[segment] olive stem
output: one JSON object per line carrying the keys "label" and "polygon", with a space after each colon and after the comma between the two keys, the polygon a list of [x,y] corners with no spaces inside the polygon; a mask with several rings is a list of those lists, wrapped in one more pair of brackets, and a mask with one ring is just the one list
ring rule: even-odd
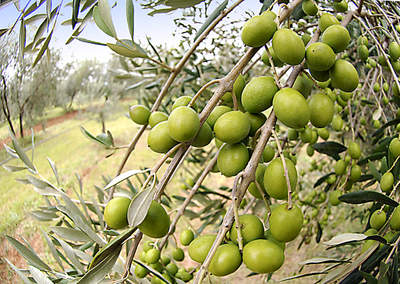
{"label": "olive stem", "polygon": [[290,180],[288,172],[285,158],[283,154],[283,151],[280,144],[279,139],[274,129],[273,132],[272,130],[275,139],[278,150],[279,155],[282,161],[283,168],[284,170],[284,174],[286,181],[288,193],[288,209],[290,210],[292,207],[292,192]]}
{"label": "olive stem", "polygon": [[283,76],[293,67],[289,65],[287,66],[279,73],[278,77],[279,79],[283,77]]}
{"label": "olive stem", "polygon": [[246,214],[250,209],[251,208],[252,208],[254,203],[256,202],[256,198],[254,197],[252,197],[250,201],[243,210],[243,214]]}
{"label": "olive stem", "polygon": [[243,240],[241,232],[241,225],[239,220],[238,205],[239,207],[238,198],[238,194],[237,190],[239,182],[243,175],[243,171],[235,177],[233,188],[232,191],[232,201],[233,209],[234,213],[235,225],[237,232],[237,241],[239,248],[239,249],[242,253],[243,250]]}
{"label": "olive stem", "polygon": [[219,79],[215,79],[202,86],[197,93],[193,97],[188,105],[190,107],[192,107],[195,102],[198,98],[208,87],[212,85],[220,82],[220,80]]}
{"label": "olive stem", "polygon": [[349,166],[346,177],[344,182],[339,189],[343,189],[344,191],[345,186],[347,183],[349,179],[351,173],[352,163],[352,157],[349,162],[349,163],[348,167]]}
{"label": "olive stem", "polygon": [[268,213],[268,217],[266,221],[267,225],[268,223],[268,221],[271,214],[271,209],[269,203],[269,202],[266,197],[266,193],[262,190],[261,186],[258,182],[257,180],[253,181],[255,182],[256,187],[262,198]]}
{"label": "olive stem", "polygon": [[390,169],[386,171],[389,172],[393,169],[400,158],[400,156],[398,156],[393,163]]}
{"label": "olive stem", "polygon": [[[217,25],[220,21],[224,18],[235,8],[245,0],[239,0],[227,9],[220,14],[208,27],[197,39],[192,46],[184,55],[181,59],[173,69],[164,85],[161,90],[153,106],[152,107],[151,112],[157,111],[161,104],[162,99],[164,98],[173,82],[177,76],[181,71],[191,56],[200,44]],[[116,176],[120,175],[127,162],[129,157],[134,150],[140,138],[143,134],[147,126],[147,124],[141,127],[132,140],[118,169]],[[112,199],[116,187],[112,187],[109,194],[108,201]]]}
{"label": "olive stem", "polygon": [[400,236],[399,236],[396,241],[393,245],[393,247],[385,261],[385,264],[388,264],[391,257],[395,251],[395,249],[396,251],[400,242]]}
{"label": "olive stem", "polygon": [[261,58],[261,56],[257,56],[259,57],[253,61],[248,65],[246,67],[242,72],[242,74],[245,74],[249,72],[254,66],[254,65],[258,63]]}
{"label": "olive stem", "polygon": [[302,73],[306,75],[314,84],[314,87],[315,85],[318,89],[322,90],[322,89],[319,85],[317,81],[310,75],[310,73],[304,70],[302,70]]}
{"label": "olive stem", "polygon": [[137,230],[133,238],[134,238],[134,241],[130,249],[128,254],[126,263],[125,268],[124,274],[123,275],[122,282],[129,276],[130,272],[130,268],[133,262],[133,260],[135,253],[142,238],[143,234],[140,230]]}
{"label": "olive stem", "polygon": [[355,141],[355,135],[354,124],[354,120],[352,114],[351,105],[350,100],[351,102],[350,98],[347,102],[348,109],[349,111],[349,115],[348,115],[350,119],[350,125],[352,133],[352,140]]}
{"label": "olive stem", "polygon": [[233,104],[233,108],[236,112],[237,111],[239,107],[238,106],[238,101],[233,89],[232,89],[231,93]]}
{"label": "olive stem", "polygon": [[174,218],[173,222],[171,224],[169,230],[167,234],[161,241],[159,245],[159,249],[162,250],[168,239],[169,235],[171,235],[174,231],[177,223],[180,218],[183,214],[186,208],[189,204],[204,180],[212,169],[216,162],[220,149],[216,152],[216,153],[212,160],[210,161],[200,176],[197,180],[195,184],[190,191],[189,195],[186,198],[184,202],[179,209],[179,210]]}
{"label": "olive stem", "polygon": [[152,168],[151,173],[156,174],[157,172],[160,168],[171,155],[176,152],[179,148],[183,146],[183,143],[179,143],[169,150],[156,165]]}
{"label": "olive stem", "polygon": [[272,57],[267,47],[265,45],[265,51],[268,57],[271,67],[273,71],[275,82],[279,89],[283,88],[282,87],[281,83],[280,85],[279,77],[276,70]]}

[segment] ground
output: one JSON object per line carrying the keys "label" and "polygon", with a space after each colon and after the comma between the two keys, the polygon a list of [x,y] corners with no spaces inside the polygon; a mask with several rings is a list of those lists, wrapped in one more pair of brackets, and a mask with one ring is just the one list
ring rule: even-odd
{"label": "ground", "polygon": [[[51,158],[56,164],[66,188],[77,187],[77,181],[74,175],[78,174],[82,179],[86,196],[90,196],[93,191],[94,185],[102,186],[102,175],[110,177],[114,176],[126,150],[121,150],[106,158],[112,152],[84,137],[80,130],[79,126],[84,126],[87,130],[96,135],[100,132],[101,125],[84,114],[79,112],[74,112],[52,118],[48,122],[44,133],[39,126],[33,128],[38,141],[34,155],[35,164],[43,175],[54,182],[54,178],[46,158]],[[45,261],[51,261],[40,230],[46,230],[51,223],[40,223],[28,214],[43,202],[39,195],[29,186],[23,185],[15,181],[15,178],[22,177],[28,173],[9,173],[0,168],[0,184],[2,185],[0,193],[0,283],[15,283],[15,276],[5,263],[4,256],[18,267],[26,267],[26,263],[9,244],[5,239],[4,235],[10,235],[20,240],[24,238]],[[294,242],[290,243],[285,252],[286,260],[284,265],[273,277],[272,282],[292,275],[300,269],[298,263],[309,258],[326,254],[313,240],[309,246],[303,246],[300,251],[295,250],[301,238],[299,238]],[[107,127],[116,139],[116,145],[127,145],[139,127],[134,124],[124,115],[124,110],[116,115],[114,120],[107,121]],[[147,148],[145,136],[139,142],[125,169],[137,169],[141,167],[150,167],[160,156],[152,152]],[[241,271],[229,277],[214,279],[212,283],[260,283],[260,277],[252,277],[244,279],[249,272],[242,264]],[[211,178],[207,180],[207,185],[217,187],[223,184],[228,185],[227,180],[215,173]],[[176,183],[186,178],[179,173],[169,188],[178,188]],[[302,279],[295,281],[289,281],[289,283],[312,283],[311,280]],[[1,160],[5,160],[6,156],[3,148],[0,153]],[[0,136],[4,144],[10,144],[9,139]],[[187,258],[184,263],[190,266],[194,265]],[[178,232],[186,223],[180,222],[178,228]],[[16,165],[15,161],[10,161],[9,164]],[[4,134],[4,129],[0,129],[0,134]],[[302,272],[314,270],[308,268]],[[32,151],[27,151],[29,157]],[[127,106],[121,109],[127,110]]]}

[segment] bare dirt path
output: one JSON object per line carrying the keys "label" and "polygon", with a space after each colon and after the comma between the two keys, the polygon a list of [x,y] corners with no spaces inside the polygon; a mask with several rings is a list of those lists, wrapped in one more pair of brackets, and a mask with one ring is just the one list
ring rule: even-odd
{"label": "bare dirt path", "polygon": [[[33,127],[34,133],[39,133],[40,131],[44,131],[47,128],[57,124],[61,123],[66,120],[71,119],[78,115],[80,113],[84,112],[84,110],[74,110],[59,116],[46,120],[44,123],[39,123],[37,124]],[[0,139],[0,150],[2,150],[4,144],[7,144],[12,141],[10,137],[7,137],[5,138]],[[26,136],[30,136],[31,134],[31,128],[27,129],[24,129],[24,135]],[[19,133],[17,133],[17,137],[20,137]]]}

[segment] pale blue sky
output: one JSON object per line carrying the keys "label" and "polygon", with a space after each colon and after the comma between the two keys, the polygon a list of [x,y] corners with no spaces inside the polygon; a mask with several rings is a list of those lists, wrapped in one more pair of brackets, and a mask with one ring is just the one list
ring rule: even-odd
{"label": "pale blue sky", "polygon": [[[161,44],[170,47],[174,45],[177,41],[172,35],[175,28],[173,21],[174,17],[181,14],[180,10],[167,14],[158,14],[154,16],[147,16],[148,10],[143,10],[139,4],[140,1],[134,1],[135,11],[135,41],[140,41],[145,42],[147,36],[151,37],[153,44]],[[105,60],[110,56],[111,52],[107,47],[97,46],[80,42],[75,40],[65,47],[65,42],[72,32],[71,26],[62,26],[58,25],[55,35],[55,40],[51,45],[62,49],[63,55],[68,62],[71,56],[77,59],[90,58],[96,58],[100,60]],[[117,5],[112,10],[112,16],[119,38],[130,38],[126,22],[125,13],[125,1],[116,1]],[[242,19],[246,17],[245,12],[247,10],[251,11],[257,15],[261,7],[261,3],[257,0],[247,0],[240,4],[232,13],[231,17],[234,19]],[[18,16],[18,12],[13,4],[9,4],[4,7],[0,8],[0,28],[10,27]],[[97,28],[94,23],[89,23],[86,27],[84,31],[80,36],[85,38],[103,42],[114,42],[114,40],[106,35]],[[60,23],[65,20],[71,17],[71,8],[65,6],[62,10],[63,14],[60,19]],[[20,1],[21,9],[28,2],[25,0]],[[215,0],[213,5],[218,5],[223,0]],[[43,14],[45,10],[45,3],[41,7]],[[231,0],[228,5],[230,5],[235,2]],[[59,4],[59,1],[52,1]],[[37,0],[31,0],[32,3]],[[110,1],[110,4],[115,3]]]}

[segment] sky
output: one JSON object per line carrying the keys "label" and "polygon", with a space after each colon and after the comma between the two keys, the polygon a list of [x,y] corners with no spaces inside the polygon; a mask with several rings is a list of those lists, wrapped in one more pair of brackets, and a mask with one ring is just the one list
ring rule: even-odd
{"label": "sky", "polygon": [[[166,14],[158,14],[154,16],[148,16],[149,10],[144,10],[140,5],[140,1],[134,1],[134,23],[135,21],[134,33],[136,42],[146,42],[146,36],[150,37],[153,44],[165,46],[169,48],[173,47],[178,41],[172,36],[176,28],[173,22],[174,17],[181,15],[181,11],[176,11]],[[87,59],[91,59],[95,58],[100,61],[107,61],[111,56],[112,51],[106,47],[93,45],[75,40],[65,46],[66,41],[72,33],[72,27],[58,24],[50,46],[61,49],[63,58],[67,61]],[[112,17],[119,39],[130,38],[125,15],[125,1],[115,1],[116,5],[112,10]],[[9,4],[0,8],[0,29],[10,27],[18,17],[19,13],[14,4]],[[245,11],[251,11],[257,15],[261,7],[261,3],[257,0],[247,0],[240,4],[230,15],[232,19],[242,19],[246,16]],[[106,35],[96,26],[94,22],[90,22],[80,36],[81,37],[105,43],[108,42],[114,43],[114,39]],[[71,8],[64,5],[60,16],[59,23],[63,22],[71,17]],[[20,0],[20,7],[22,8],[29,2],[26,0]],[[213,4],[215,7],[224,0],[214,0]],[[39,9],[45,14],[45,4]],[[53,7],[61,1],[53,0]],[[230,0],[228,6],[233,4],[235,0]],[[18,33],[19,26],[18,24],[15,29]],[[34,26],[31,33],[37,29]],[[40,20],[36,25],[36,27],[40,24]],[[114,2],[109,1],[111,6]],[[31,0],[32,3],[36,0]],[[211,7],[210,11],[214,10]]]}

